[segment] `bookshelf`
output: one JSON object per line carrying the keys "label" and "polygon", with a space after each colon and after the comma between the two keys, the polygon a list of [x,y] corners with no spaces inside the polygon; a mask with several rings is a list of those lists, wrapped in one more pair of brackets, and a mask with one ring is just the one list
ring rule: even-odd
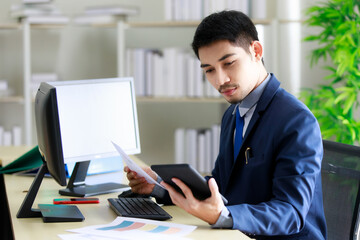
{"label": "bookshelf", "polygon": [[[179,127],[199,127],[197,128],[209,127],[220,122],[222,114],[229,104],[222,98],[210,98],[202,97],[198,98],[180,97],[145,97],[137,97],[140,130],[140,134],[142,141],[142,156],[150,163],[164,163],[174,160],[174,132]],[[156,39],[151,44],[138,41],[128,41],[126,36],[129,32],[138,36],[147,35],[146,31],[156,30],[164,33],[184,31],[190,41],[181,44],[188,47],[199,21],[185,21],[177,22],[171,21],[157,22],[133,22],[127,23],[125,18],[119,18],[118,21],[110,24],[100,25],[92,24],[88,27],[95,28],[112,28],[116,30],[117,68],[118,76],[124,76],[124,65],[125,53],[127,46],[136,47],[160,47]],[[23,96],[0,97],[0,104],[8,104],[10,103],[22,105],[24,122],[23,137],[25,145],[31,145],[35,144],[33,141],[35,132],[34,130],[33,103],[34,99],[30,91],[32,56],[31,45],[31,31],[34,29],[43,30],[54,29],[60,31],[67,26],[63,24],[33,24],[25,22],[14,24],[6,24],[0,25],[0,29],[12,29],[22,32],[23,56],[23,68],[24,72],[23,83]],[[175,34],[169,41],[169,46],[176,46],[178,43]],[[271,25],[271,20],[255,20],[255,24],[262,24]],[[159,141],[155,145],[153,140],[154,136],[159,136]],[[161,149],[161,152],[154,150],[155,149]]]}
{"label": "bookshelf", "polygon": [[[154,97],[138,96],[137,98],[141,144],[142,152],[139,157],[143,159],[149,164],[162,164],[176,161],[175,156],[175,131],[180,128],[189,129],[210,129],[215,125],[220,123],[223,113],[229,105],[222,97],[202,97],[198,98],[194,97]],[[121,39],[124,48],[119,52],[126,52],[126,47],[137,48],[158,48],[178,46],[190,48],[190,44],[194,33],[200,21],[170,21],[158,22],[136,22],[124,23],[122,30],[117,32],[118,36],[130,36],[129,38],[138,40],[131,41],[126,38]],[[278,23],[268,19],[260,19],[252,21],[256,24],[266,25],[272,27]],[[158,35],[150,40],[146,37],[155,32]],[[167,43],[163,44],[160,39],[166,36]],[[183,42],[178,41],[180,34],[186,37],[181,38]],[[122,65],[122,70],[126,67]]]}
{"label": "bookshelf", "polygon": [[16,104],[21,106],[22,117],[24,125],[22,131],[23,136],[21,141],[23,145],[34,145],[33,138],[34,133],[33,126],[33,105],[34,99],[32,94],[30,85],[31,81],[32,67],[31,34],[31,30],[34,29],[44,30],[51,29],[62,29],[67,25],[63,24],[53,23],[52,24],[32,23],[25,20],[20,23],[10,23],[0,24],[0,31],[5,30],[9,30],[20,31],[22,36],[22,50],[23,60],[22,64],[23,68],[23,79],[21,80],[22,84],[22,95],[0,96],[0,104],[6,105],[7,104]]}
{"label": "bookshelf", "polygon": [[[151,163],[165,163],[174,159],[174,132],[177,127],[189,128],[194,127],[200,128],[207,127],[220,122],[222,115],[228,104],[223,98],[190,97],[154,97],[138,96],[137,98],[142,152],[140,157]],[[93,28],[95,32],[97,28],[109,28],[115,32],[116,44],[116,72],[117,76],[124,76],[125,70],[124,61],[127,47],[153,48],[172,47],[190,47],[193,34],[200,21],[196,20],[186,21],[134,21],[128,22],[125,17],[119,17],[116,21],[104,24],[90,24],[86,27]],[[37,54],[31,51],[31,31],[35,29],[41,30],[53,29],[61,31],[68,25],[60,24],[39,24],[12,23],[8,24],[0,24],[0,29],[12,29],[23,33],[23,58],[24,76],[22,81],[23,87],[23,96],[0,97],[0,104],[17,104],[23,106],[24,130],[23,128],[24,144],[29,145],[34,144],[34,127],[32,110],[33,106],[33,97],[28,90],[31,76],[32,56]],[[267,60],[273,64],[273,72],[277,72],[276,65],[278,61],[277,50],[277,32],[280,24],[291,22],[302,22],[295,20],[277,19],[272,17],[264,19],[253,19],[255,24],[267,26],[272,32],[271,45],[265,46],[272,51],[271,59]],[[157,38],[155,32],[166,36],[166,41]],[[75,26],[74,22],[71,27]]]}

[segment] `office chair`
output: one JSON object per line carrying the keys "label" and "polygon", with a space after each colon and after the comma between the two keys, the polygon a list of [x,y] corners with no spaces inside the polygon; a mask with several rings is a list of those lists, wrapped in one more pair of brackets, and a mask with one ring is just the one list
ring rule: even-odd
{"label": "office chair", "polygon": [[324,154],[322,164],[322,181],[324,208],[328,232],[328,240],[344,240],[348,239],[353,240],[358,240],[359,234],[359,213],[360,191],[360,147],[324,140],[323,139]]}

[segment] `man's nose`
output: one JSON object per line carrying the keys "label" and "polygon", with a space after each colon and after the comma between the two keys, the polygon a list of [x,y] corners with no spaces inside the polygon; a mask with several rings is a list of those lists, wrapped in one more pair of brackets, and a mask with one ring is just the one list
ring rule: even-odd
{"label": "man's nose", "polygon": [[230,79],[228,75],[226,74],[227,73],[221,70],[218,70],[217,73],[216,78],[216,82],[218,86],[220,86],[230,81]]}

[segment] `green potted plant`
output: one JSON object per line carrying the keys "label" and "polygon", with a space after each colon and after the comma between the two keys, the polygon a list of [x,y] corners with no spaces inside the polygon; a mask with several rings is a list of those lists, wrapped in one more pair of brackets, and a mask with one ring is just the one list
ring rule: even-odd
{"label": "green potted plant", "polygon": [[299,96],[315,115],[319,122],[323,138],[349,144],[360,144],[360,122],[356,114],[359,116],[359,109],[360,99],[358,95],[360,87],[360,0],[329,0],[307,9],[306,14],[309,18],[304,23],[311,27],[318,27],[320,30],[317,34],[306,37],[304,41],[314,41],[318,43],[318,47],[312,50],[311,55],[311,66],[318,63],[321,58],[329,64],[325,68],[330,72],[325,78],[326,84],[321,85],[315,89],[303,89]]}

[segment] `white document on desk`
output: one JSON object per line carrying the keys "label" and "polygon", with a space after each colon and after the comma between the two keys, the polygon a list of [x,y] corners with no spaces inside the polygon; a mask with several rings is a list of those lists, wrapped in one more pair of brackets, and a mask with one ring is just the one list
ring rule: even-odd
{"label": "white document on desk", "polygon": [[134,171],[140,176],[145,178],[147,182],[151,184],[155,184],[161,187],[161,188],[165,188],[161,185],[151,177],[138,165],[124,152],[120,146],[113,142],[112,143],[115,148],[119,153],[122,157],[126,164],[129,168],[130,170]]}
{"label": "white document on desk", "polygon": [[[79,234],[83,234],[83,236],[93,236],[89,239],[130,239],[165,240],[172,239],[183,240],[188,238],[183,238],[198,227],[191,225],[177,224],[168,222],[151,220],[137,218],[117,217],[114,221],[109,224],[89,226],[81,228],[68,230],[67,231],[73,232]],[[71,235],[63,234],[65,235],[58,235],[64,239],[71,239]],[[80,236],[76,236],[80,238],[81,240]]]}

